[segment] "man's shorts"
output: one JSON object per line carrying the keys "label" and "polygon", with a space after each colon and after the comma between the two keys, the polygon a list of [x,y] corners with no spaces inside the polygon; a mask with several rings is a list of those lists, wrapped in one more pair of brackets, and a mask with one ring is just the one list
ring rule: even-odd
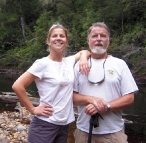
{"label": "man's shorts", "polygon": [[[104,134],[100,135],[92,134],[92,139],[91,143],[128,143],[127,140],[127,136],[122,129],[121,131],[114,133],[108,134]],[[88,139],[88,133],[82,131],[78,129],[76,129],[74,133],[75,139],[75,143],[87,143]]]}
{"label": "man's shorts", "polygon": [[34,117],[31,122],[29,129],[28,136],[28,143],[67,143],[68,132],[69,130],[69,125],[56,125],[42,120],[34,116]]}

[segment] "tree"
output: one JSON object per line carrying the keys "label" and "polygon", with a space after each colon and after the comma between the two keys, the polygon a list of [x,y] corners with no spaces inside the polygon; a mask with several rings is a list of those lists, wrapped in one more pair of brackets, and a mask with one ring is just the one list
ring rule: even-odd
{"label": "tree", "polygon": [[0,2],[0,19],[1,23],[0,26],[0,30],[2,33],[0,37],[0,46],[3,50],[3,52],[7,51],[7,50],[15,48],[25,44],[25,38],[30,38],[32,35],[33,30],[33,26],[35,25],[36,20],[43,9],[42,10],[42,6],[40,2],[35,0],[30,1],[28,0],[23,1],[21,0],[11,0],[7,1],[7,0],[5,2],[3,1]]}

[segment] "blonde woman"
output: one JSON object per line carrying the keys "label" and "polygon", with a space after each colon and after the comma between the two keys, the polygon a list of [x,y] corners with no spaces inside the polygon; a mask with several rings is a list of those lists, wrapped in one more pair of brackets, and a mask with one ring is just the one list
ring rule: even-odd
{"label": "blonde woman", "polygon": [[[89,68],[87,60],[90,55],[89,51],[84,50],[72,56],[67,57],[63,57],[65,48],[68,44],[68,32],[62,25],[58,24],[54,24],[49,30],[46,43],[48,44],[50,53],[48,56],[41,59],[36,60],[32,66],[22,75],[16,80],[12,87],[12,88],[18,97],[20,101],[31,113],[35,115],[31,122],[29,129],[28,138],[28,143],[67,143],[69,124],[75,120],[74,116],[72,99],[73,93],[74,72],[73,70],[74,64],[80,59],[82,63],[80,68],[85,74],[89,72]],[[30,101],[26,93],[26,87],[32,83],[34,81],[35,81],[38,91],[40,98],[40,104],[38,107],[34,107]]]}

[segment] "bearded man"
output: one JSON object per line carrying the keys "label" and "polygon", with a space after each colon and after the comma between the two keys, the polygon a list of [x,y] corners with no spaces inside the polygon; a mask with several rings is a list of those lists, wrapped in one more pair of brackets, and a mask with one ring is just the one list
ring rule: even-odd
{"label": "bearded man", "polygon": [[109,29],[106,24],[101,22],[97,22],[90,27],[87,32],[87,40],[89,47],[91,51],[91,58],[89,58],[90,70],[89,75],[84,75],[79,72],[79,67],[78,62],[74,69],[75,74],[74,93],[73,97],[74,105],[78,105],[78,111],[79,115],[77,119],[77,128],[74,133],[76,143],[87,143],[89,132],[89,125],[90,125],[89,121],[91,116],[95,115],[100,114],[102,118],[98,117],[95,121],[99,123],[99,127],[93,128],[92,135],[91,143],[127,143],[127,136],[124,132],[124,121],[122,118],[122,109],[131,105],[134,101],[134,94],[138,89],[134,79],[125,61],[121,59],[112,56],[107,54],[107,49],[110,43],[110,33]]}

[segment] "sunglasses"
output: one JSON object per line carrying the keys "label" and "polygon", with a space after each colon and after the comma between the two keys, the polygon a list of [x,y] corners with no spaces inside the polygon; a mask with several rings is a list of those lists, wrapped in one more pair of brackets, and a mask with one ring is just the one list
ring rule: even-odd
{"label": "sunglasses", "polygon": [[105,79],[105,72],[104,67],[107,57],[105,59],[103,63],[104,64],[98,63],[97,64],[97,65],[93,67],[92,66],[92,61],[90,56],[90,71],[87,78],[88,78],[88,81],[93,84],[98,84],[102,83]]}

